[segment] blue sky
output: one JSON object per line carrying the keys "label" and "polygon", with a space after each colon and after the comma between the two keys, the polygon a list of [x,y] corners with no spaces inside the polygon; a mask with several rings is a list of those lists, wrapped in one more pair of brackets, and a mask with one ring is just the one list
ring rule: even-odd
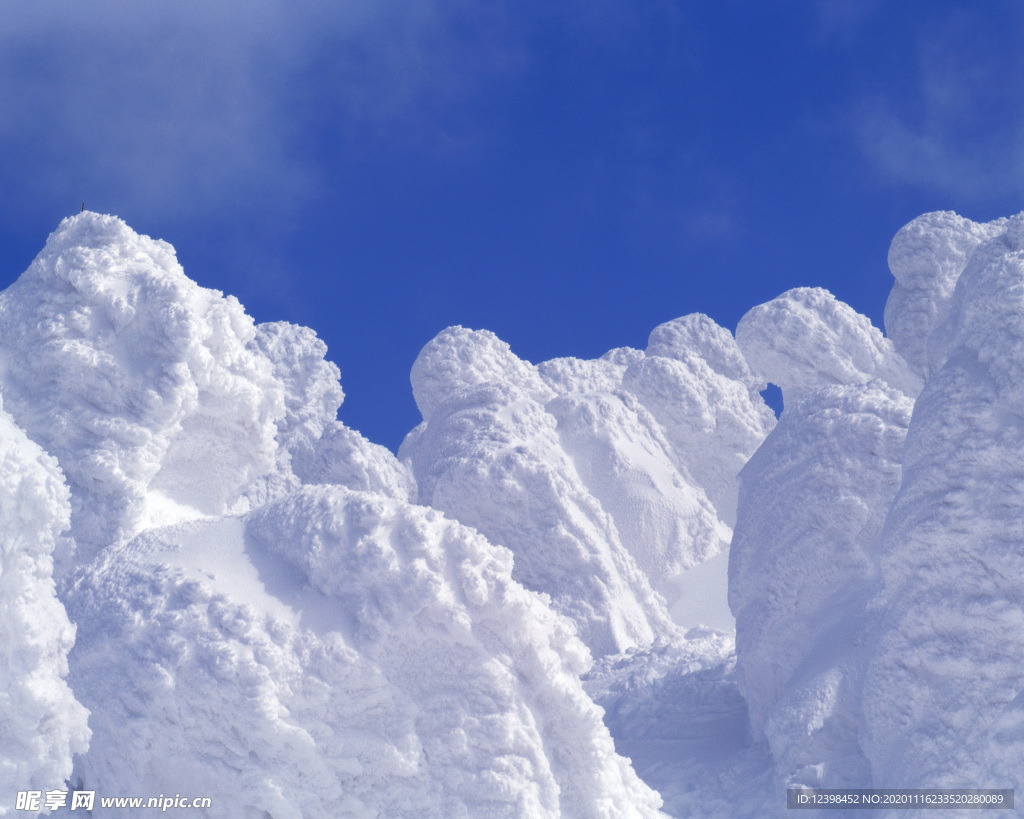
{"label": "blue sky", "polygon": [[118,214],[138,231],[172,242],[187,273],[201,284],[235,294],[259,321],[283,319],[311,326],[327,343],[347,394],[340,418],[392,449],[419,420],[408,383],[408,370],[422,345],[451,323],[492,330],[532,362],[563,355],[594,357],[615,346],[643,347],[653,326],[685,313],[703,311],[732,330],[744,311],[796,285],[824,286],[879,324],[891,281],[884,258],[893,232],[920,212],[947,208],[983,221],[1024,209],[1024,4],[1015,1],[853,0],[670,2],[666,0],[565,0],[556,3],[453,0],[355,0],[351,2],[50,0],[10,4],[0,41],[0,286],[19,276],[61,218],[81,208]]}

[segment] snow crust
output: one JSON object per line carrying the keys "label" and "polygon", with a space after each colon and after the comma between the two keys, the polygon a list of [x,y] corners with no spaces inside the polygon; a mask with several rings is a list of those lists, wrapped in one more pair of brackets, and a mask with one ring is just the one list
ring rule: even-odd
{"label": "snow crust", "polygon": [[[17,790],[89,788],[101,794],[188,793],[214,796],[213,816],[279,819],[310,816],[785,816],[785,787],[1024,787],[1024,532],[1024,214],[979,225],[949,212],[921,216],[897,233],[888,256],[895,280],[884,315],[889,338],[825,290],[799,287],[747,312],[733,334],[698,313],[655,327],[644,350],[617,348],[594,360],[563,358],[532,365],[490,332],[450,327],[426,345],[411,369],[412,389],[423,418],[395,456],[339,422],[340,376],[314,331],[280,322],[257,325],[235,300],[188,280],[168,244],[137,235],[116,218],[86,212],[63,221],[26,273],[0,296],[0,620],[5,661],[0,673],[0,815],[12,815]],[[758,393],[769,381],[782,387],[785,409],[777,423]]]}

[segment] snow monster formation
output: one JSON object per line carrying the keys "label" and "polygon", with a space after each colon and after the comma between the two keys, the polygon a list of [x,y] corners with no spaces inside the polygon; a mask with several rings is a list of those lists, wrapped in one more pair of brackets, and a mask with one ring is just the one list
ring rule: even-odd
{"label": "snow monster formation", "polygon": [[[751,310],[737,327],[737,338],[752,364],[767,378],[781,386],[786,406],[777,427],[743,469],[740,513],[731,553],[729,599],[737,618],[736,642],[741,689],[748,704],[753,734],[766,737],[779,772],[793,773],[793,784],[840,787],[862,784],[871,778],[857,743],[857,677],[867,646],[862,611],[878,577],[878,544],[887,510],[899,487],[902,448],[919,383],[887,340],[866,319],[822,290],[801,288]],[[815,767],[823,754],[829,757],[828,769],[821,780]]]}
{"label": "snow monster formation", "polygon": [[[655,327],[644,350],[618,348],[595,360],[523,361],[491,333],[452,326],[427,344],[412,367],[412,389],[423,418],[395,456],[339,422],[340,376],[313,331],[285,323],[255,324],[237,301],[188,280],[168,244],[137,235],[116,218],[85,212],[64,221],[29,268],[0,298],[0,619],[6,660],[0,697],[0,816],[14,815],[18,790],[90,789],[99,796],[175,794],[212,797],[206,816],[269,819],[323,816],[453,817],[785,816],[785,787],[1024,787],[1024,414],[1024,215],[980,225],[950,213],[926,214],[898,232],[888,258],[896,281],[886,309],[887,336],[824,290],[800,287],[749,311],[733,334],[698,314]],[[702,627],[727,591],[736,631]],[[778,422],[758,394],[769,381],[781,387],[786,405]],[[93,816],[122,815],[97,802]]]}
{"label": "snow monster formation", "polygon": [[766,740],[772,752],[776,793],[788,785],[831,787],[960,787],[1021,788],[1024,784],[1024,596],[1024,496],[1020,463],[1024,462],[1024,343],[1024,215],[979,225],[949,212],[924,215],[900,230],[888,258],[896,282],[884,313],[891,342],[822,291],[795,290],[746,314],[736,337],[753,371],[782,386],[786,407],[778,425],[741,473],[740,510],[731,552],[730,601],[737,619],[737,663],[741,689],[749,706],[753,738]]}
{"label": "snow monster formation", "polygon": [[550,595],[554,608],[573,619],[583,640],[597,656],[616,654],[675,634],[669,611],[681,595],[675,581],[688,569],[728,548],[735,516],[738,472],[775,423],[774,417],[757,392],[764,386],[751,374],[731,334],[703,315],[690,315],[657,327],[651,334],[646,352],[621,347],[596,360],[557,359],[535,366],[519,359],[492,333],[450,327],[425,346],[412,368],[413,392],[425,421],[407,437],[398,454],[415,474],[419,501],[480,530],[491,541],[510,548],[515,556],[513,575],[527,588]]}
{"label": "snow monster formation", "polygon": [[6,635],[5,695],[0,701],[0,813],[13,815],[17,790],[89,789],[101,796],[174,794],[211,796],[210,817],[563,815],[567,816],[656,815],[662,801],[615,750],[611,736],[580,680],[592,661],[572,622],[513,579],[513,554],[457,521],[410,501],[416,486],[405,465],[335,420],[342,397],[337,368],[324,360],[325,347],[310,330],[283,324],[255,325],[235,299],[198,286],[184,275],[169,245],[138,236],[115,218],[86,212],[64,221],[23,276],[0,296],[0,390],[4,403],[0,442],[5,466],[0,528],[4,534],[0,620]]}

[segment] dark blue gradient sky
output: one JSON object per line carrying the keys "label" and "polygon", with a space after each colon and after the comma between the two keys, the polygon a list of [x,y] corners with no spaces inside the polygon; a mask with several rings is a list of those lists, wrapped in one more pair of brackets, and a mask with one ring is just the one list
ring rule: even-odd
{"label": "dark blue gradient sky", "polygon": [[343,421],[393,449],[419,420],[408,383],[409,368],[422,345],[451,323],[492,330],[532,362],[563,355],[594,357],[615,346],[643,346],[654,325],[699,310],[732,329],[745,310],[796,285],[824,286],[879,324],[891,281],[884,259],[893,232],[920,212],[948,208],[980,221],[1024,209],[1024,4],[1017,2],[822,0],[808,2],[612,0],[521,3],[416,0],[337,3],[50,1],[6,11],[0,46],[0,285],[18,277],[60,219],[81,207],[120,215],[136,230],[172,242],[187,273],[201,284],[235,294],[258,321],[283,319],[314,327],[343,373]]}

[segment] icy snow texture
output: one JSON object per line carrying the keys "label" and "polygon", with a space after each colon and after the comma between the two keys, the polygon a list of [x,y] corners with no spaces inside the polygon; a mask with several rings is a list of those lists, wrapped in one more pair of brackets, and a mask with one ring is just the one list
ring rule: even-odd
{"label": "icy snow texture", "polygon": [[0,408],[0,643],[3,659],[0,669],[0,816],[13,814],[17,790],[53,788],[71,773],[72,754],[84,751],[88,743],[87,713],[63,678],[67,673],[67,655],[76,633],[55,593],[52,554],[59,537],[67,528],[70,514],[69,494],[55,461],[34,444],[13,423],[9,415]]}
{"label": "icy snow texture", "polygon": [[27,434],[57,458],[72,488],[72,532],[85,558],[105,544],[126,538],[141,527],[147,490],[156,490],[175,504],[213,515],[227,511],[250,480],[273,468],[277,418],[284,415],[283,388],[273,380],[270,365],[246,349],[256,330],[235,299],[198,287],[184,276],[169,245],[135,235],[119,219],[90,215],[65,220],[23,276],[0,296],[0,337],[5,405]]}
{"label": "icy snow texture", "polygon": [[[200,287],[185,276],[169,244],[137,235],[117,218],[87,213],[64,221],[20,279],[0,295],[0,371],[5,407],[29,436],[57,459],[72,489],[72,533],[85,561],[106,544],[123,542],[150,524],[239,511],[300,485],[289,465],[293,456],[314,472],[321,431],[333,424],[343,396],[336,367],[322,359],[327,347],[308,329],[280,323],[257,327],[235,298]],[[402,467],[384,465],[379,478],[396,489]],[[363,441],[354,445],[372,462],[392,461]]]}
{"label": "icy snow texture", "polygon": [[921,217],[896,234],[889,257],[896,282],[885,313],[897,347],[924,381],[923,390],[900,366],[900,357],[861,319],[822,291],[796,290],[747,313],[736,334],[754,372],[783,386],[786,409],[778,425],[741,473],[740,513],[731,552],[730,600],[737,618],[737,671],[755,736],[765,736],[772,753],[776,786],[975,787],[1022,787],[1020,761],[1024,752],[1024,606],[1021,602],[1024,429],[1020,413],[1024,390],[1024,215],[981,225],[944,212]]}
{"label": "icy snow texture", "polygon": [[666,813],[681,817],[697,816],[727,819],[743,816],[765,816],[778,801],[778,794],[769,790],[771,759],[764,744],[749,741],[747,709],[736,680],[732,637],[698,627],[687,633],[684,640],[601,659],[584,679],[586,690],[606,711],[605,717],[619,750],[630,757],[637,772],[664,796]]}
{"label": "icy snow texture", "polygon": [[438,513],[377,494],[326,486],[302,488],[241,519],[186,524],[141,536],[126,546],[110,551],[80,579],[69,606],[83,625],[72,675],[96,714],[92,747],[74,773],[103,793],[136,792],[141,781],[154,791],[210,794],[225,815],[322,816],[569,816],[656,815],[660,800],[615,752],[611,738],[578,679],[591,660],[568,623],[511,579],[511,554]]}
{"label": "icy snow texture", "polygon": [[399,454],[416,476],[419,500],[471,526],[515,553],[514,576],[528,588],[549,594],[556,609],[575,620],[582,638],[597,655],[613,654],[675,633],[660,591],[672,605],[678,593],[672,581],[690,567],[718,553],[728,543],[735,505],[736,474],[775,421],[730,334],[703,316],[689,316],[655,329],[648,353],[620,348],[597,360],[558,359],[535,366],[519,359],[492,333],[455,327],[443,331],[422,350],[412,369],[413,392],[425,421],[405,439]]}
{"label": "icy snow texture", "polygon": [[863,784],[871,775],[858,741],[857,710],[866,626],[864,607],[877,582],[879,541],[886,512],[899,487],[902,448],[919,383],[892,347],[866,319],[822,289],[799,288],[748,311],[737,328],[737,339],[753,369],[781,387],[786,408],[777,426],[741,472],[740,512],[730,555],[729,600],[737,621],[738,675],[755,737],[764,737],[771,747],[780,786],[839,787]]}
{"label": "icy snow texture", "polygon": [[[59,787],[62,778],[110,793],[189,792],[216,795],[214,814],[244,817],[336,815],[655,815],[659,788],[675,815],[736,817],[781,814],[784,785],[1024,787],[1024,605],[1021,601],[1024,432],[1024,215],[979,226],[953,214],[927,214],[897,233],[889,256],[896,282],[885,313],[892,342],[824,290],[801,288],[749,311],[733,336],[703,315],[687,316],[655,328],[644,351],[621,347],[596,360],[521,361],[493,334],[450,327],[425,347],[412,370],[413,389],[425,421],[402,444],[402,462],[337,421],[340,376],[312,331],[281,323],[256,326],[235,301],[187,280],[168,245],[136,235],[115,218],[84,214],[65,221],[24,276],[0,296],[0,563],[0,618],[9,670],[0,702],[0,775],[9,808],[12,790]],[[724,560],[734,524],[729,570],[737,653],[728,634],[673,626],[697,580],[692,567]],[[767,380],[782,386],[787,407],[778,425],[757,394]]]}
{"label": "icy snow texture", "polygon": [[901,450],[912,408],[910,399],[876,381],[869,384],[822,389],[787,407],[775,429],[741,473],[741,508],[730,557],[730,602],[736,616],[740,687],[749,706],[752,729],[767,738],[783,783],[819,787],[841,787],[861,783],[870,775],[857,741],[856,701],[863,658],[863,608],[877,578],[879,541],[885,514],[899,486]]}
{"label": "icy snow texture", "polygon": [[785,401],[795,401],[820,388],[833,385],[853,385],[878,379],[913,397],[921,390],[921,379],[914,375],[892,345],[869,320],[821,288],[796,288],[749,311],[737,325],[736,339],[752,370],[766,380],[780,387]]}
{"label": "icy snow texture", "polygon": [[890,269],[896,280],[886,304],[884,321],[887,333],[910,366],[922,376],[934,371],[936,365],[929,363],[928,342],[934,330],[942,325],[949,315],[951,298],[958,279],[975,248],[981,243],[1005,231],[1007,220],[1001,219],[985,224],[978,224],[951,212],[936,212],[920,216],[902,228],[891,243],[888,259]]}
{"label": "icy snow texture", "polygon": [[748,367],[733,335],[702,314],[691,314],[661,325],[651,332],[646,356],[623,374],[623,388],[635,394],[663,428],[677,467],[706,492],[722,521],[730,527],[736,522],[737,473],[775,425],[775,416],[758,394],[766,383]]}
{"label": "icy snow texture", "polygon": [[[1024,605],[1021,594],[1024,560],[1022,521],[1024,517],[1024,424],[1020,413],[1024,402],[1024,214],[999,223],[1004,232],[975,246],[949,301],[949,316],[928,340],[932,373],[916,405],[904,452],[902,486],[888,517],[882,541],[881,568],[885,588],[879,604],[880,623],[864,688],[865,745],[876,781],[949,786],[956,782],[1021,789],[1024,784],[1020,759],[1024,758]],[[992,231],[992,224],[964,229],[971,236]]]}
{"label": "icy snow texture", "polygon": [[[162,792],[212,795],[214,816],[653,816],[662,802],[620,755],[579,679],[592,660],[571,623],[511,578],[512,555],[467,527],[408,501],[417,489],[407,466],[335,420],[343,394],[323,344],[308,330],[281,323],[256,326],[237,302],[187,280],[168,245],[136,235],[115,218],[86,213],[64,221],[24,276],[0,296],[1,390],[14,421],[0,418],[0,455],[11,444],[0,507],[0,529],[6,533],[2,580],[20,587],[5,594],[0,623],[11,630],[9,666],[26,674],[9,682],[0,722],[16,731],[0,754],[5,787],[50,789],[68,781],[106,795]],[[57,544],[63,561],[57,601],[50,555]],[[70,652],[73,633],[62,603],[79,629]],[[66,655],[70,687],[61,681]],[[91,709],[89,744],[84,708]]]}

